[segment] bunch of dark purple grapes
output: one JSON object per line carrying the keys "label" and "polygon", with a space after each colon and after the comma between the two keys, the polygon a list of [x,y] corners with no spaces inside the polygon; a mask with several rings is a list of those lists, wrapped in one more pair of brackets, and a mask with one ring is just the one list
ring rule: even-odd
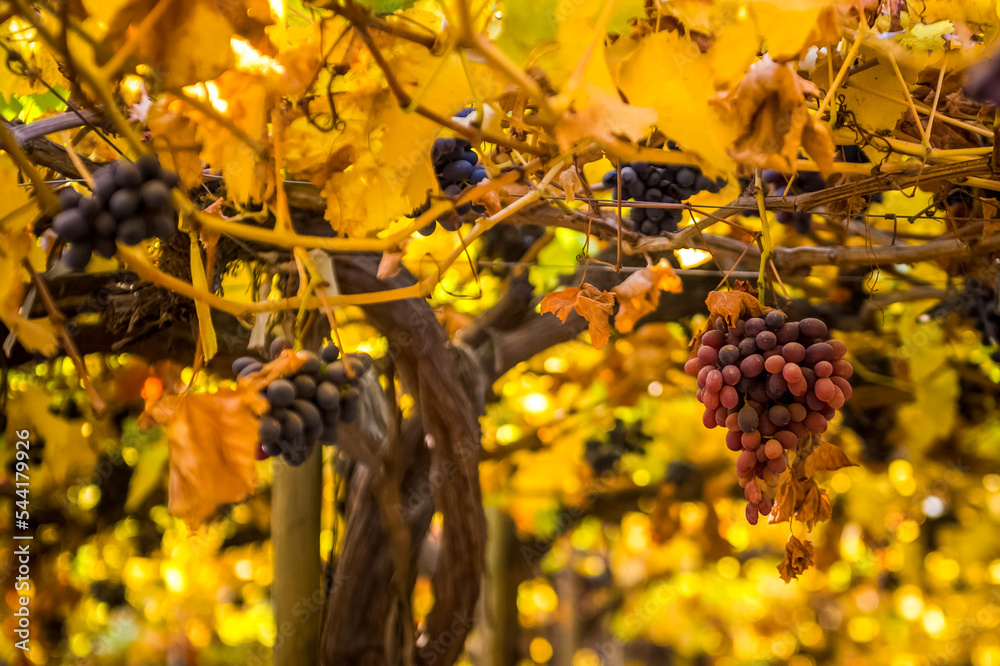
{"label": "bunch of dark purple grapes", "polygon": [[820,434],[826,431],[828,422],[851,395],[852,389],[848,379],[853,373],[853,366],[845,358],[846,346],[841,340],[828,340],[828,326],[816,317],[788,323],[782,311],[771,310],[763,317],[753,317],[729,327],[721,316],[714,327],[703,334],[696,352],[685,365],[685,372],[698,380],[698,398],[705,406],[703,421],[707,428],[728,427],[726,442],[729,449],[740,454],[736,464],[738,479],[748,501],[746,516],[749,524],[756,524],[759,516],[770,514],[772,505],[756,479],[773,488],[779,476],[788,466],[787,451],[793,451],[808,433]]}
{"label": "bunch of dark purple grapes", "polygon": [[[964,314],[973,320],[976,329],[980,332],[983,346],[994,346],[1000,344],[1000,301],[998,301],[997,292],[990,283],[967,279],[965,285],[965,301]],[[995,362],[1000,362],[1000,349],[996,349],[991,356]]]}
{"label": "bunch of dark purple grapes", "polygon": [[[698,167],[642,162],[632,162],[621,165],[621,187],[619,187],[617,170],[607,172],[603,178],[603,185],[612,189],[616,198],[640,202],[677,204],[704,190],[715,193],[725,184],[720,180],[713,181],[704,175]],[[654,236],[664,232],[675,232],[684,213],[683,209],[651,208],[632,207],[629,216],[635,229],[645,235]]]}
{"label": "bunch of dark purple grapes", "polygon": [[[270,383],[261,394],[269,401],[269,410],[259,420],[257,456],[258,460],[280,455],[287,464],[294,466],[302,464],[310,455],[317,441],[327,445],[336,444],[339,422],[352,423],[358,418],[360,393],[359,380],[371,367],[372,359],[366,354],[347,354],[342,359],[337,345],[324,346],[319,355],[312,352],[300,352],[306,359],[295,375],[278,379]],[[237,358],[232,367],[234,373],[241,377],[257,372],[263,368],[263,362],[250,356]],[[278,338],[271,344],[270,351],[273,359],[290,346],[285,339]]]}
{"label": "bunch of dark purple grapes", "polygon": [[[480,157],[468,140],[448,137],[435,140],[432,151],[432,157],[436,177],[443,192],[446,196],[454,198],[460,195],[465,188],[471,185],[476,185],[488,179],[486,168],[479,164]],[[445,229],[455,231],[459,229],[462,223],[461,216],[473,210],[479,213],[486,211],[482,206],[466,203],[457,207],[456,211],[443,215],[435,221]],[[427,236],[434,232],[435,223],[430,223],[419,230],[422,235]],[[426,211],[430,206],[430,200],[410,214],[414,218]]]}
{"label": "bunch of dark purple grapes", "polygon": [[65,188],[58,193],[61,211],[53,220],[53,229],[61,239],[71,244],[61,259],[67,267],[75,271],[83,270],[94,252],[105,258],[113,257],[117,250],[116,241],[132,246],[150,237],[167,239],[178,230],[169,191],[180,183],[176,173],[164,170],[155,155],[144,155],[134,162],[122,159],[100,168],[93,174],[94,190],[91,197],[86,197],[71,188]]}

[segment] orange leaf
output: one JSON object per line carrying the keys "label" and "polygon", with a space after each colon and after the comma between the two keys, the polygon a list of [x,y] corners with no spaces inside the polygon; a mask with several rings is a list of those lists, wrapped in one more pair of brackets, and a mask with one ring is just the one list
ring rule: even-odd
{"label": "orange leaf", "polygon": [[267,410],[267,401],[250,385],[242,385],[235,389],[225,388],[213,393],[192,393],[166,396],[148,407],[140,418],[144,424],[154,421],[165,426],[170,450],[170,472],[168,488],[168,506],[171,513],[182,519],[191,527],[197,527],[222,504],[239,501],[254,491],[256,479],[255,470],[255,444],[257,440],[258,415]]}
{"label": "orange leaf", "polygon": [[785,555],[778,567],[781,578],[788,583],[814,564],[814,549],[810,541],[802,541],[791,535],[786,543]]}
{"label": "orange leaf", "polygon": [[551,312],[560,318],[565,324],[571,309],[588,321],[591,340],[594,347],[600,349],[606,345],[610,336],[608,320],[613,311],[614,295],[605,291],[601,291],[589,283],[585,283],[582,289],[573,287],[548,294],[543,298],[540,307],[542,313]]}
{"label": "orange leaf", "polygon": [[710,313],[722,317],[731,325],[735,325],[737,319],[761,316],[772,309],[762,305],[755,295],[741,291],[711,291],[706,299],[706,304]]}
{"label": "orange leaf", "polygon": [[615,327],[621,332],[626,333],[632,331],[639,318],[653,311],[659,306],[660,290],[678,293],[682,291],[681,281],[665,258],[661,259],[656,265],[647,267],[633,274],[623,282],[612,290],[619,299],[620,307],[615,319]]}
{"label": "orange leaf", "polygon": [[806,476],[810,477],[814,476],[816,472],[823,471],[834,471],[845,467],[856,466],[838,446],[824,442],[814,449],[805,462],[804,469]]}

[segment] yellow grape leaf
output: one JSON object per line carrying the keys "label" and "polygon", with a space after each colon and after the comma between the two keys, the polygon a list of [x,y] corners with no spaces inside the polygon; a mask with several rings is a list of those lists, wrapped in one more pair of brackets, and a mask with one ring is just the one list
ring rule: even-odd
{"label": "yellow grape leaf", "polygon": [[197,127],[183,112],[184,106],[182,102],[165,98],[153,104],[147,117],[153,147],[156,151],[164,168],[178,173],[182,186],[186,189],[191,189],[202,183],[202,162],[200,157],[201,145],[197,138]]}
{"label": "yellow grape leaf", "polygon": [[168,507],[172,514],[182,519],[192,527],[197,527],[222,504],[240,501],[255,490],[255,444],[257,440],[258,416],[267,410],[267,402],[250,383],[241,383],[237,389],[223,388],[215,393],[192,393],[165,396],[147,407],[140,418],[140,424],[147,428],[153,421],[165,427],[170,451],[170,472],[168,488]]}
{"label": "yellow grape leaf", "polygon": [[[0,67],[0,89],[4,96],[19,96],[41,94],[49,92],[43,81],[52,86],[68,88],[69,84],[61,72],[59,64],[38,36],[36,30],[28,27],[26,22],[16,20],[7,20],[0,25],[0,36],[6,50],[4,54],[5,64]],[[23,58],[23,64],[14,60],[14,53]]]}
{"label": "yellow grape leaf", "polygon": [[49,319],[28,319],[19,312],[26,292],[25,282],[28,276],[22,265],[23,260],[39,254],[39,250],[31,233],[31,224],[38,211],[36,203],[32,201],[27,188],[18,184],[18,171],[8,156],[0,154],[0,277],[0,318],[25,348],[51,356],[59,350],[55,329]]}
{"label": "yellow grape leaf", "polygon": [[942,20],[931,24],[913,23],[897,40],[900,45],[915,51],[939,51],[945,49],[947,45],[944,35],[953,33],[956,29],[950,20]]}
{"label": "yellow grape leaf", "polygon": [[802,541],[795,537],[790,535],[786,544],[784,557],[777,567],[782,579],[787,583],[814,565],[814,548],[809,540]]}
{"label": "yellow grape leaf", "polygon": [[834,471],[845,467],[856,466],[839,447],[829,443],[823,442],[813,450],[805,461],[804,472],[807,477],[811,477],[820,471]]}
{"label": "yellow grape leaf", "polygon": [[[135,55],[158,69],[163,77],[163,85],[168,88],[183,86],[197,82],[213,79],[234,64],[235,58],[230,42],[235,30],[220,9],[223,3],[208,3],[197,0],[173,0],[171,6],[135,44]],[[160,0],[131,0],[117,12],[109,27],[106,39],[111,49],[118,50],[138,28],[143,18],[151,12]]]}
{"label": "yellow grape leaf", "polygon": [[640,40],[619,39],[609,50],[609,65],[614,80],[621,92],[632,106],[653,108],[657,113],[657,125],[684,149],[704,160],[702,166],[710,177],[729,173],[734,166],[726,151],[738,136],[738,128],[720,115],[718,107],[710,102],[716,93],[716,79],[711,56],[701,53],[696,43],[671,31],[661,31],[646,36]]}
{"label": "yellow grape leaf", "polygon": [[775,60],[784,61],[797,59],[812,46],[836,43],[840,38],[837,18],[838,6],[845,4],[835,0],[754,0],[747,5],[758,33],[763,39],[768,55]]}
{"label": "yellow grape leaf", "polygon": [[562,151],[568,151],[583,139],[594,139],[605,145],[612,145],[619,139],[635,142],[647,134],[649,127],[657,120],[657,113],[654,109],[634,107],[624,103],[616,96],[604,92],[597,86],[587,84],[582,92],[574,99],[573,106],[580,110],[570,110],[560,119],[555,128],[556,137]]}
{"label": "yellow grape leaf", "polygon": [[528,61],[533,49],[538,46],[555,41],[557,29],[556,21],[550,18],[556,16],[557,0],[504,0],[503,7],[502,33],[495,39],[495,45],[521,67]]}
{"label": "yellow grape leaf", "polygon": [[[273,182],[269,165],[261,160],[244,140],[197,111],[191,110],[189,116],[196,126],[195,137],[201,146],[200,159],[214,170],[221,170],[228,197],[239,203],[263,200],[269,182]],[[240,72],[230,72],[223,73],[215,82],[220,98],[226,105],[226,117],[235,125],[263,145],[267,147],[268,131],[267,124],[268,100],[272,99],[262,82],[263,78]]]}
{"label": "yellow grape leaf", "polygon": [[680,293],[682,289],[681,281],[667,260],[661,259],[656,265],[646,267],[634,273],[612,290],[616,295],[620,304],[619,310],[615,318],[615,327],[622,333],[630,332],[639,318],[653,311],[659,306],[660,291],[668,291],[672,293]]}
{"label": "yellow grape leaf", "polygon": [[728,122],[737,128],[738,136],[729,152],[735,160],[762,168],[792,171],[800,148],[816,161],[822,172],[827,175],[831,172],[834,158],[834,144],[828,127],[811,114],[804,95],[818,96],[819,90],[814,84],[799,76],[789,64],[784,64],[765,58],[751,66],[750,70],[736,88],[717,96],[713,101]]}
{"label": "yellow grape leaf", "polygon": [[554,313],[565,323],[570,312],[574,311],[588,321],[592,345],[599,350],[606,345],[610,336],[608,320],[613,311],[614,297],[611,293],[599,290],[589,283],[585,283],[582,289],[573,287],[548,294],[541,301],[540,310],[543,314],[549,312]]}

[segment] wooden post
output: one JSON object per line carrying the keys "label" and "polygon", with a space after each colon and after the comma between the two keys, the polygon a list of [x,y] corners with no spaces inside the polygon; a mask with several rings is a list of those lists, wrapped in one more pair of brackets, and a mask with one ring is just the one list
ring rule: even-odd
{"label": "wooden post", "polygon": [[319,663],[319,639],[324,601],[320,549],[320,524],[322,485],[322,447],[318,442],[311,455],[300,467],[290,467],[277,457],[273,463],[271,534],[274,557],[274,572],[272,592],[276,631],[273,658],[273,666],[296,666]]}

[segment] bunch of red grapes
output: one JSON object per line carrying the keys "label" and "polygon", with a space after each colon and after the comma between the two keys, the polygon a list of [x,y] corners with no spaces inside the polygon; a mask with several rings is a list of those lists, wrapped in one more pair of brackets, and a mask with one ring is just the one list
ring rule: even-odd
{"label": "bunch of red grapes", "polygon": [[727,448],[740,454],[736,463],[738,479],[748,501],[746,516],[749,524],[756,524],[760,514],[769,515],[773,506],[757,479],[772,488],[777,485],[778,477],[788,466],[788,456],[809,433],[820,434],[826,431],[828,422],[851,395],[852,389],[848,379],[853,373],[853,366],[844,357],[847,350],[843,341],[828,339],[828,326],[816,317],[789,322],[781,311],[771,309],[765,316],[737,320],[732,327],[720,316],[714,327],[703,334],[694,355],[685,363],[685,372],[698,380],[697,398],[705,405],[704,423],[708,428],[727,427]]}

